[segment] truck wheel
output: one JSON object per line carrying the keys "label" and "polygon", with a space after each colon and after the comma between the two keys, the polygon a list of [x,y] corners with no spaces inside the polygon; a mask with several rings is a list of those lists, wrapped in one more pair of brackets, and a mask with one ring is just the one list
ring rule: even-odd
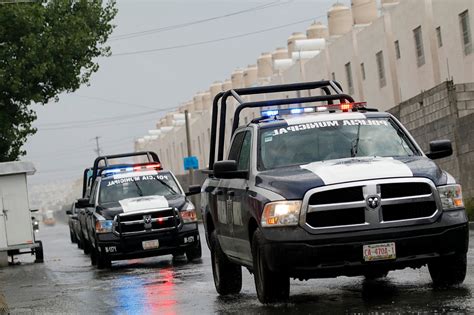
{"label": "truck wheel", "polygon": [[87,240],[84,240],[83,245],[82,243],[83,247],[83,251],[85,255],[86,253],[86,255],[91,253],[91,247],[89,243],[88,244]]}
{"label": "truck wheel", "polygon": [[40,241],[36,241],[35,243],[39,244],[39,247],[37,247],[34,249],[35,257],[35,263],[42,263],[44,262],[44,258],[42,242]]}
{"label": "truck wheel", "polygon": [[263,252],[263,236],[261,230],[257,229],[254,234],[252,240],[253,268],[255,284],[258,298],[260,302],[265,304],[285,301],[289,299],[290,283],[289,278],[287,275],[277,272],[271,271],[267,266]]}
{"label": "truck wheel", "polygon": [[186,256],[188,261],[190,262],[196,259],[197,259],[201,258],[202,254],[202,252],[200,240],[198,240],[196,245],[186,250]]}
{"label": "truck wheel", "polygon": [[71,230],[70,232],[70,239],[71,243],[76,243],[75,240],[74,236]]}
{"label": "truck wheel", "polygon": [[447,286],[459,284],[463,282],[465,278],[466,274],[467,262],[467,254],[465,253],[463,254],[457,254],[445,257],[438,258],[432,262],[428,263],[428,268],[434,285]]}
{"label": "truck wheel", "polygon": [[90,252],[90,256],[91,264],[92,266],[97,265],[98,255],[98,253],[97,248],[92,248]]}
{"label": "truck wheel", "polygon": [[218,241],[217,236],[215,231],[213,231],[210,238],[211,246],[211,254],[212,268],[215,287],[217,292],[221,295],[237,294],[241,291],[242,285],[242,273],[241,266],[230,262],[225,255],[222,250]]}
{"label": "truck wheel", "polygon": [[79,249],[83,249],[83,247],[81,239],[80,240],[78,237],[77,246]]}
{"label": "truck wheel", "polygon": [[99,269],[110,268],[111,266],[111,261],[109,257],[103,252],[101,251],[97,251],[97,268]]}

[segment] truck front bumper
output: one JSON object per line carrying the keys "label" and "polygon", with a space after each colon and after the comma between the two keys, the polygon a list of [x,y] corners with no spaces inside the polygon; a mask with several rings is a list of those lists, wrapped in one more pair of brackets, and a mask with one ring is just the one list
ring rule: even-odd
{"label": "truck front bumper", "polygon": [[[113,233],[98,234],[97,246],[97,250],[106,255],[111,260],[119,260],[140,258],[172,254],[180,254],[185,252],[187,248],[200,246],[200,238],[198,229],[197,224],[185,224],[179,229],[164,232],[146,233],[134,236],[122,237]],[[151,249],[144,249],[143,242],[158,240],[158,247]]]}
{"label": "truck front bumper", "polygon": [[[466,253],[468,248],[469,234],[469,228],[465,215],[457,215],[453,213],[444,213],[437,222],[432,224],[361,231],[356,232],[330,233],[322,235],[313,235],[300,227],[290,228],[273,228],[263,229],[265,260],[271,270],[285,273],[292,277],[303,279],[332,277],[344,275],[349,276],[362,275],[367,272],[386,271],[407,268],[405,267],[419,268],[437,257]],[[396,249],[396,259],[366,262],[363,257],[363,246],[370,244],[387,243],[394,242]]]}

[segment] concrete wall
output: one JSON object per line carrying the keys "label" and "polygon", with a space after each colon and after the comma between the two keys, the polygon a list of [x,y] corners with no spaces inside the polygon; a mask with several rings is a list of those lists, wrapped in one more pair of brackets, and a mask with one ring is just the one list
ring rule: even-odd
{"label": "concrete wall", "polygon": [[429,142],[433,140],[448,139],[452,141],[454,152],[452,156],[437,160],[438,165],[456,178],[463,186],[464,198],[474,198],[474,136],[474,83],[455,84],[451,81],[447,81],[410,99],[389,110],[394,115],[399,119],[412,134],[425,152],[429,151]]}

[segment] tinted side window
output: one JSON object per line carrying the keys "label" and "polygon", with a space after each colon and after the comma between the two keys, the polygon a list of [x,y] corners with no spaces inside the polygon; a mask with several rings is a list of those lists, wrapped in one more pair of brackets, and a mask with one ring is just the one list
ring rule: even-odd
{"label": "tinted side window", "polygon": [[249,170],[251,147],[251,132],[247,131],[243,140],[239,157],[238,164],[238,170]]}
{"label": "tinted side window", "polygon": [[240,132],[235,135],[234,140],[230,149],[228,157],[229,160],[233,160],[238,161],[241,148],[245,133],[246,132]]}

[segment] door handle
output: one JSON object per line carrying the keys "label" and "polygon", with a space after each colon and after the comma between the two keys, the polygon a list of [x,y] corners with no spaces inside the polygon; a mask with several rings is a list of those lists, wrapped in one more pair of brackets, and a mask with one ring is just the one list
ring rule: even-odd
{"label": "door handle", "polygon": [[228,193],[228,195],[232,197],[235,196],[235,191],[231,190],[229,190]]}

